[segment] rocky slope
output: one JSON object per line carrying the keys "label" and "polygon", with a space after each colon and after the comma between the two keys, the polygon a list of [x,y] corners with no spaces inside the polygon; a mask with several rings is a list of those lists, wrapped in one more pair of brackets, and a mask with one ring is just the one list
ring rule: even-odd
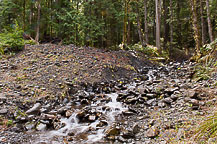
{"label": "rocky slope", "polygon": [[144,59],[144,56],[138,53],[122,51],[108,51],[91,48],[79,48],[72,45],[64,46],[50,45],[27,46],[24,51],[11,58],[0,60],[1,67],[0,72],[0,129],[0,143],[107,143],[111,142],[118,143],[176,143],[185,141],[188,142],[193,141],[192,136],[193,130],[204,115],[211,115],[215,109],[217,90],[215,84],[217,79],[215,72],[210,80],[197,82],[191,79],[193,72],[194,63],[187,62],[183,63],[177,63],[173,62],[160,66],[154,65],[149,61]]}

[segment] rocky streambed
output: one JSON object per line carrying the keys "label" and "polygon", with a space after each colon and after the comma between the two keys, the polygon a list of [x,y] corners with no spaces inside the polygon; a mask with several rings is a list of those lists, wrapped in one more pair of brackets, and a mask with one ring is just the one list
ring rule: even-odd
{"label": "rocky streambed", "polygon": [[[60,144],[69,143],[73,144],[76,143],[86,144],[93,143],[132,143],[140,144],[159,143],[163,144],[170,143],[193,142],[192,134],[195,128],[204,115],[211,115],[216,109],[216,99],[217,91],[215,83],[217,82],[216,72],[209,80],[197,82],[191,79],[193,72],[194,63],[188,62],[181,63],[175,62],[171,62],[162,66],[140,66],[132,79],[121,78],[113,80],[101,81],[93,83],[86,82],[74,83],[69,79],[64,79],[60,86],[64,86],[62,95],[57,95],[53,97],[48,95],[39,97],[30,97],[23,96],[16,92],[12,93],[7,92],[6,89],[11,92],[10,84],[0,83],[2,93],[0,93],[0,112],[1,118],[0,143],[20,143],[45,144],[56,143]],[[17,86],[16,89],[22,89]]]}

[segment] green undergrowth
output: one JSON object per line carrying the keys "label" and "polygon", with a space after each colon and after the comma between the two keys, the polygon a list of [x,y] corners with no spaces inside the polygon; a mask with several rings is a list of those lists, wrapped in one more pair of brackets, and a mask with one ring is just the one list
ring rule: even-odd
{"label": "green undergrowth", "polygon": [[0,34],[0,55],[2,55],[6,53],[12,52],[16,52],[22,50],[24,48],[25,44],[34,44],[36,43],[31,40],[24,40],[23,35],[24,32],[23,31],[19,26],[17,23],[13,25],[12,28],[5,28]]}
{"label": "green undergrowth", "polygon": [[215,115],[208,117],[205,121],[204,120],[196,131],[196,135],[195,140],[198,141],[202,139],[206,141],[210,138],[217,138],[217,113],[213,114]]}
{"label": "green undergrowth", "polygon": [[217,73],[217,62],[215,58],[211,58],[208,62],[204,63],[198,63],[194,68],[194,72],[195,72],[193,76],[193,79],[197,81],[206,80],[211,79],[209,78],[213,75],[211,74]]}
{"label": "green undergrowth", "polygon": [[158,49],[156,49],[158,48],[152,45],[148,45],[145,47],[144,47],[140,44],[133,44],[135,45],[128,46],[128,50],[129,49],[141,52],[148,56],[149,58],[150,56],[150,60],[155,61],[164,61],[169,60],[169,52],[164,50],[163,50],[159,53]]}

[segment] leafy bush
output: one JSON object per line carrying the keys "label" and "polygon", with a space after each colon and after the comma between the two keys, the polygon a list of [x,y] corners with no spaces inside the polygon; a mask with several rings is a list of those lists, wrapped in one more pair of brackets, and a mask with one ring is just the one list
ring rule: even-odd
{"label": "leafy bush", "polygon": [[20,29],[18,24],[17,25],[17,22],[11,30],[4,30],[4,32],[2,33],[0,33],[0,54],[4,54],[6,50],[11,51],[17,51],[22,50],[25,44],[25,40],[24,40],[22,35],[23,33],[24,32]]}

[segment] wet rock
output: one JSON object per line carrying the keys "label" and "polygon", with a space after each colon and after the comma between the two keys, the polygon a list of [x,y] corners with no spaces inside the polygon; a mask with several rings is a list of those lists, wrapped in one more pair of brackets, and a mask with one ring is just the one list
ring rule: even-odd
{"label": "wet rock", "polygon": [[135,137],[135,133],[134,135],[133,131],[128,130],[124,130],[120,132],[122,133],[120,134],[122,137],[126,139],[130,139]]}
{"label": "wet rock", "polygon": [[132,111],[127,110],[123,112],[123,115],[126,116],[131,116],[136,114],[136,113]]}
{"label": "wet rock", "polygon": [[102,120],[95,126],[99,127],[103,127],[108,125],[108,122],[106,120]]}
{"label": "wet rock", "polygon": [[146,131],[146,136],[149,138],[154,138],[159,135],[160,132],[159,129],[153,126],[154,127],[149,128],[147,132]]}
{"label": "wet rock", "polygon": [[94,115],[89,115],[88,119],[91,123],[92,122],[96,120],[96,116]]}
{"label": "wet rock", "polygon": [[118,137],[118,141],[120,141],[122,143],[128,142],[127,141],[124,137],[120,136]]}
{"label": "wet rock", "polygon": [[9,109],[0,109],[0,114],[7,114],[8,110]]}
{"label": "wet rock", "polygon": [[35,128],[35,124],[33,123],[27,123],[26,122],[25,127],[27,130],[31,130]]}
{"label": "wet rock", "polygon": [[38,114],[40,112],[41,104],[40,103],[36,103],[33,107],[26,111],[26,114]]}
{"label": "wet rock", "polygon": [[120,129],[115,127],[113,127],[109,128],[106,132],[106,135],[109,136],[115,136],[119,134],[120,133]]}
{"label": "wet rock", "polygon": [[42,123],[41,123],[36,126],[36,130],[41,131],[43,131],[47,129],[47,125]]}

